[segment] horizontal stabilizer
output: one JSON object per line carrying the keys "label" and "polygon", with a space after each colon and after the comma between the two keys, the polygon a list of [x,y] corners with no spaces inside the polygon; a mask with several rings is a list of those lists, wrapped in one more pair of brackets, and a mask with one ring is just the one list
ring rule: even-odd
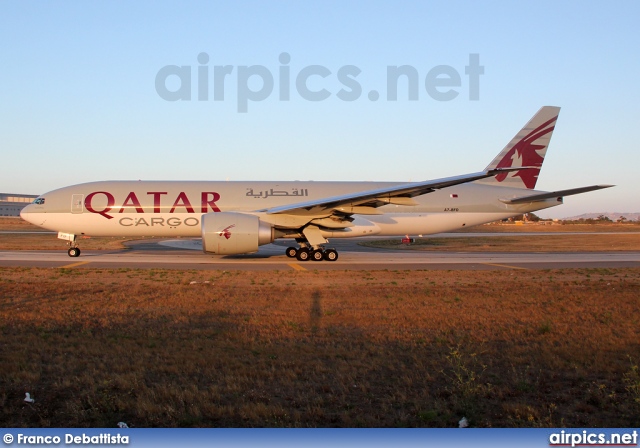
{"label": "horizontal stabilizer", "polygon": [[501,198],[500,201],[507,204],[516,204],[536,202],[554,198],[561,198],[563,197],[606,188],[612,187],[615,185],[595,185],[591,186],[577,188],[557,191],[537,194],[513,198]]}

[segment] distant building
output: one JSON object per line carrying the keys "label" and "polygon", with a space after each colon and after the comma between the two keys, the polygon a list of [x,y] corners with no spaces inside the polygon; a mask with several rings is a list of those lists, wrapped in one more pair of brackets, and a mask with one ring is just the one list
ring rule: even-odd
{"label": "distant building", "polygon": [[13,194],[5,193],[0,193],[0,218],[5,217],[18,217],[22,209],[39,196],[35,195]]}

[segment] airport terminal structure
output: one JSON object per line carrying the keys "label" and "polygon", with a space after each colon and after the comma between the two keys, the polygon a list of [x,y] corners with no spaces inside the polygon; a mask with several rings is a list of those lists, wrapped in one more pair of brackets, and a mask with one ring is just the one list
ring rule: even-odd
{"label": "airport terminal structure", "polygon": [[0,217],[16,217],[20,216],[20,211],[27,205],[37,198],[37,195],[12,194],[10,193],[0,193]]}

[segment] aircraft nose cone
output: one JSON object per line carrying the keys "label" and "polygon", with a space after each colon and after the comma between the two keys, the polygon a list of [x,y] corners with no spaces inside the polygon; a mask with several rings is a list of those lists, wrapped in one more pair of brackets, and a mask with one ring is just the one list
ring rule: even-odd
{"label": "aircraft nose cone", "polygon": [[32,223],[33,213],[33,204],[29,204],[21,210],[20,215],[21,218],[26,221]]}

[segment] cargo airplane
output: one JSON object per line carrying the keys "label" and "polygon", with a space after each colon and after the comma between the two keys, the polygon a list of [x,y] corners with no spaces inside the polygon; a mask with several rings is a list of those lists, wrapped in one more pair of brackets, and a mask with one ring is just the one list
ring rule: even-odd
{"label": "cargo airplane", "polygon": [[201,237],[203,251],[210,254],[225,255],[253,253],[261,246],[277,239],[295,239],[297,246],[286,248],[286,255],[299,260],[338,260],[338,251],[327,246],[328,239],[370,236],[397,236],[439,233],[499,220],[559,205],[565,196],[606,188],[611,185],[596,185],[551,192],[538,191],[534,189],[559,112],[559,107],[544,106],[534,116],[483,171],[451,177],[410,183],[366,182],[164,181],[107,181],[87,183],[61,188],[42,195],[22,210],[21,217],[30,223],[58,232],[58,237],[67,241],[69,257],[80,256],[78,236],[179,237]]}

